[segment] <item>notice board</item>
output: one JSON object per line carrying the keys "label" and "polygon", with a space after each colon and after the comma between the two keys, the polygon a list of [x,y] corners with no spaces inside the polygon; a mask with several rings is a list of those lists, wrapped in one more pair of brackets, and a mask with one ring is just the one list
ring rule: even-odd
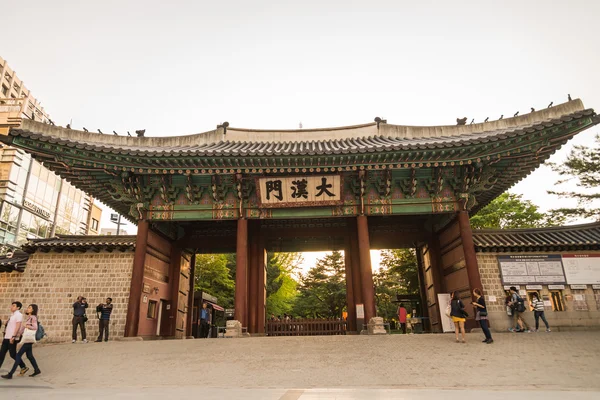
{"label": "notice board", "polygon": [[566,283],[561,255],[507,255],[497,257],[500,268],[503,285],[556,284]]}
{"label": "notice board", "polygon": [[600,284],[600,254],[563,254],[562,256],[566,278],[568,284]]}

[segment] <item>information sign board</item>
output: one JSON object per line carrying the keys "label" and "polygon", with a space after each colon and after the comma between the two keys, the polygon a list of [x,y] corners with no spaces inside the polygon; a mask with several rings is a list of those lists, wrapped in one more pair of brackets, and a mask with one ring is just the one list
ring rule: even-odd
{"label": "information sign board", "polygon": [[528,284],[555,284],[566,283],[561,256],[557,255],[505,255],[497,257],[500,269],[503,285]]}
{"label": "information sign board", "polygon": [[563,254],[562,258],[564,266],[567,283],[572,285],[575,284],[600,284],[600,254]]}

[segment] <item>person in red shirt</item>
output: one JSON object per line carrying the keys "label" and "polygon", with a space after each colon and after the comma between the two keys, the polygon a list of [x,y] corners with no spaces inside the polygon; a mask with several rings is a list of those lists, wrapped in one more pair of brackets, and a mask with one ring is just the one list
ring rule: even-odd
{"label": "person in red shirt", "polygon": [[399,323],[400,323],[403,334],[406,334],[406,326],[407,314],[407,310],[404,308],[403,303],[400,303],[398,310],[398,315]]}

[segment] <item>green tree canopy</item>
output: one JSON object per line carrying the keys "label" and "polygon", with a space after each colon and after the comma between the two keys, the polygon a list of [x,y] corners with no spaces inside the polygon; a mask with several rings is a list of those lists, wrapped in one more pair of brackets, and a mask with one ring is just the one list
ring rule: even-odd
{"label": "green tree canopy", "polygon": [[232,278],[230,269],[227,262],[231,259],[230,255],[222,254],[200,254],[196,256],[195,279],[195,290],[202,290],[216,297],[220,305],[226,308],[232,308],[234,304],[234,300],[235,282]]}
{"label": "green tree canopy", "polygon": [[266,302],[267,312],[267,316],[273,315],[278,316],[291,313],[293,307],[298,294],[297,289],[298,282],[294,279],[294,274],[303,258],[300,253],[268,253],[267,268],[267,280],[266,284],[267,290],[267,298]]}
{"label": "green tree canopy", "polygon": [[567,158],[565,162],[559,165],[555,164],[551,164],[552,169],[565,178],[557,182],[557,186],[570,181],[574,182],[579,189],[578,191],[548,191],[549,194],[554,194],[564,198],[573,198],[577,200],[577,207],[569,208],[560,208],[551,210],[551,214],[556,218],[564,218],[567,220],[575,220],[581,218],[592,218],[600,220],[600,135],[596,135],[595,140],[596,146],[592,147],[579,145],[574,147]]}
{"label": "green tree canopy", "polygon": [[340,251],[335,251],[318,260],[315,267],[305,274],[301,275],[298,290],[299,293],[292,312],[297,316],[311,318],[336,318],[341,317],[346,304],[346,299],[345,268],[344,257]]}
{"label": "green tree canopy", "polygon": [[558,225],[564,221],[561,219],[553,219],[548,215],[539,211],[539,207],[528,200],[523,200],[521,195],[505,192],[499,196],[471,217],[470,221],[472,229],[491,228],[513,229],[520,228],[531,228]]}
{"label": "green tree canopy", "polygon": [[414,249],[395,249],[381,251],[381,268],[373,276],[375,286],[375,290],[378,315],[387,319],[395,317],[398,305],[392,302],[396,299],[396,294],[419,294],[419,289],[418,266],[416,257],[416,253]]}

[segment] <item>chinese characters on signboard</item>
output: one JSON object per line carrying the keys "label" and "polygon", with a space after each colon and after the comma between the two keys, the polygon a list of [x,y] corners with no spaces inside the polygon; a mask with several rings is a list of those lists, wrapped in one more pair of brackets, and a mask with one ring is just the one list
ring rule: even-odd
{"label": "chinese characters on signboard", "polygon": [[341,177],[337,175],[327,175],[325,176],[285,177],[278,177],[262,178],[258,179],[260,196],[262,206],[269,207],[312,206],[339,204],[341,203]]}
{"label": "chinese characters on signboard", "polygon": [[561,256],[559,255],[516,255],[512,256],[498,256],[498,260],[500,268],[503,284],[508,284],[512,285],[517,284],[555,284],[566,283]]}

